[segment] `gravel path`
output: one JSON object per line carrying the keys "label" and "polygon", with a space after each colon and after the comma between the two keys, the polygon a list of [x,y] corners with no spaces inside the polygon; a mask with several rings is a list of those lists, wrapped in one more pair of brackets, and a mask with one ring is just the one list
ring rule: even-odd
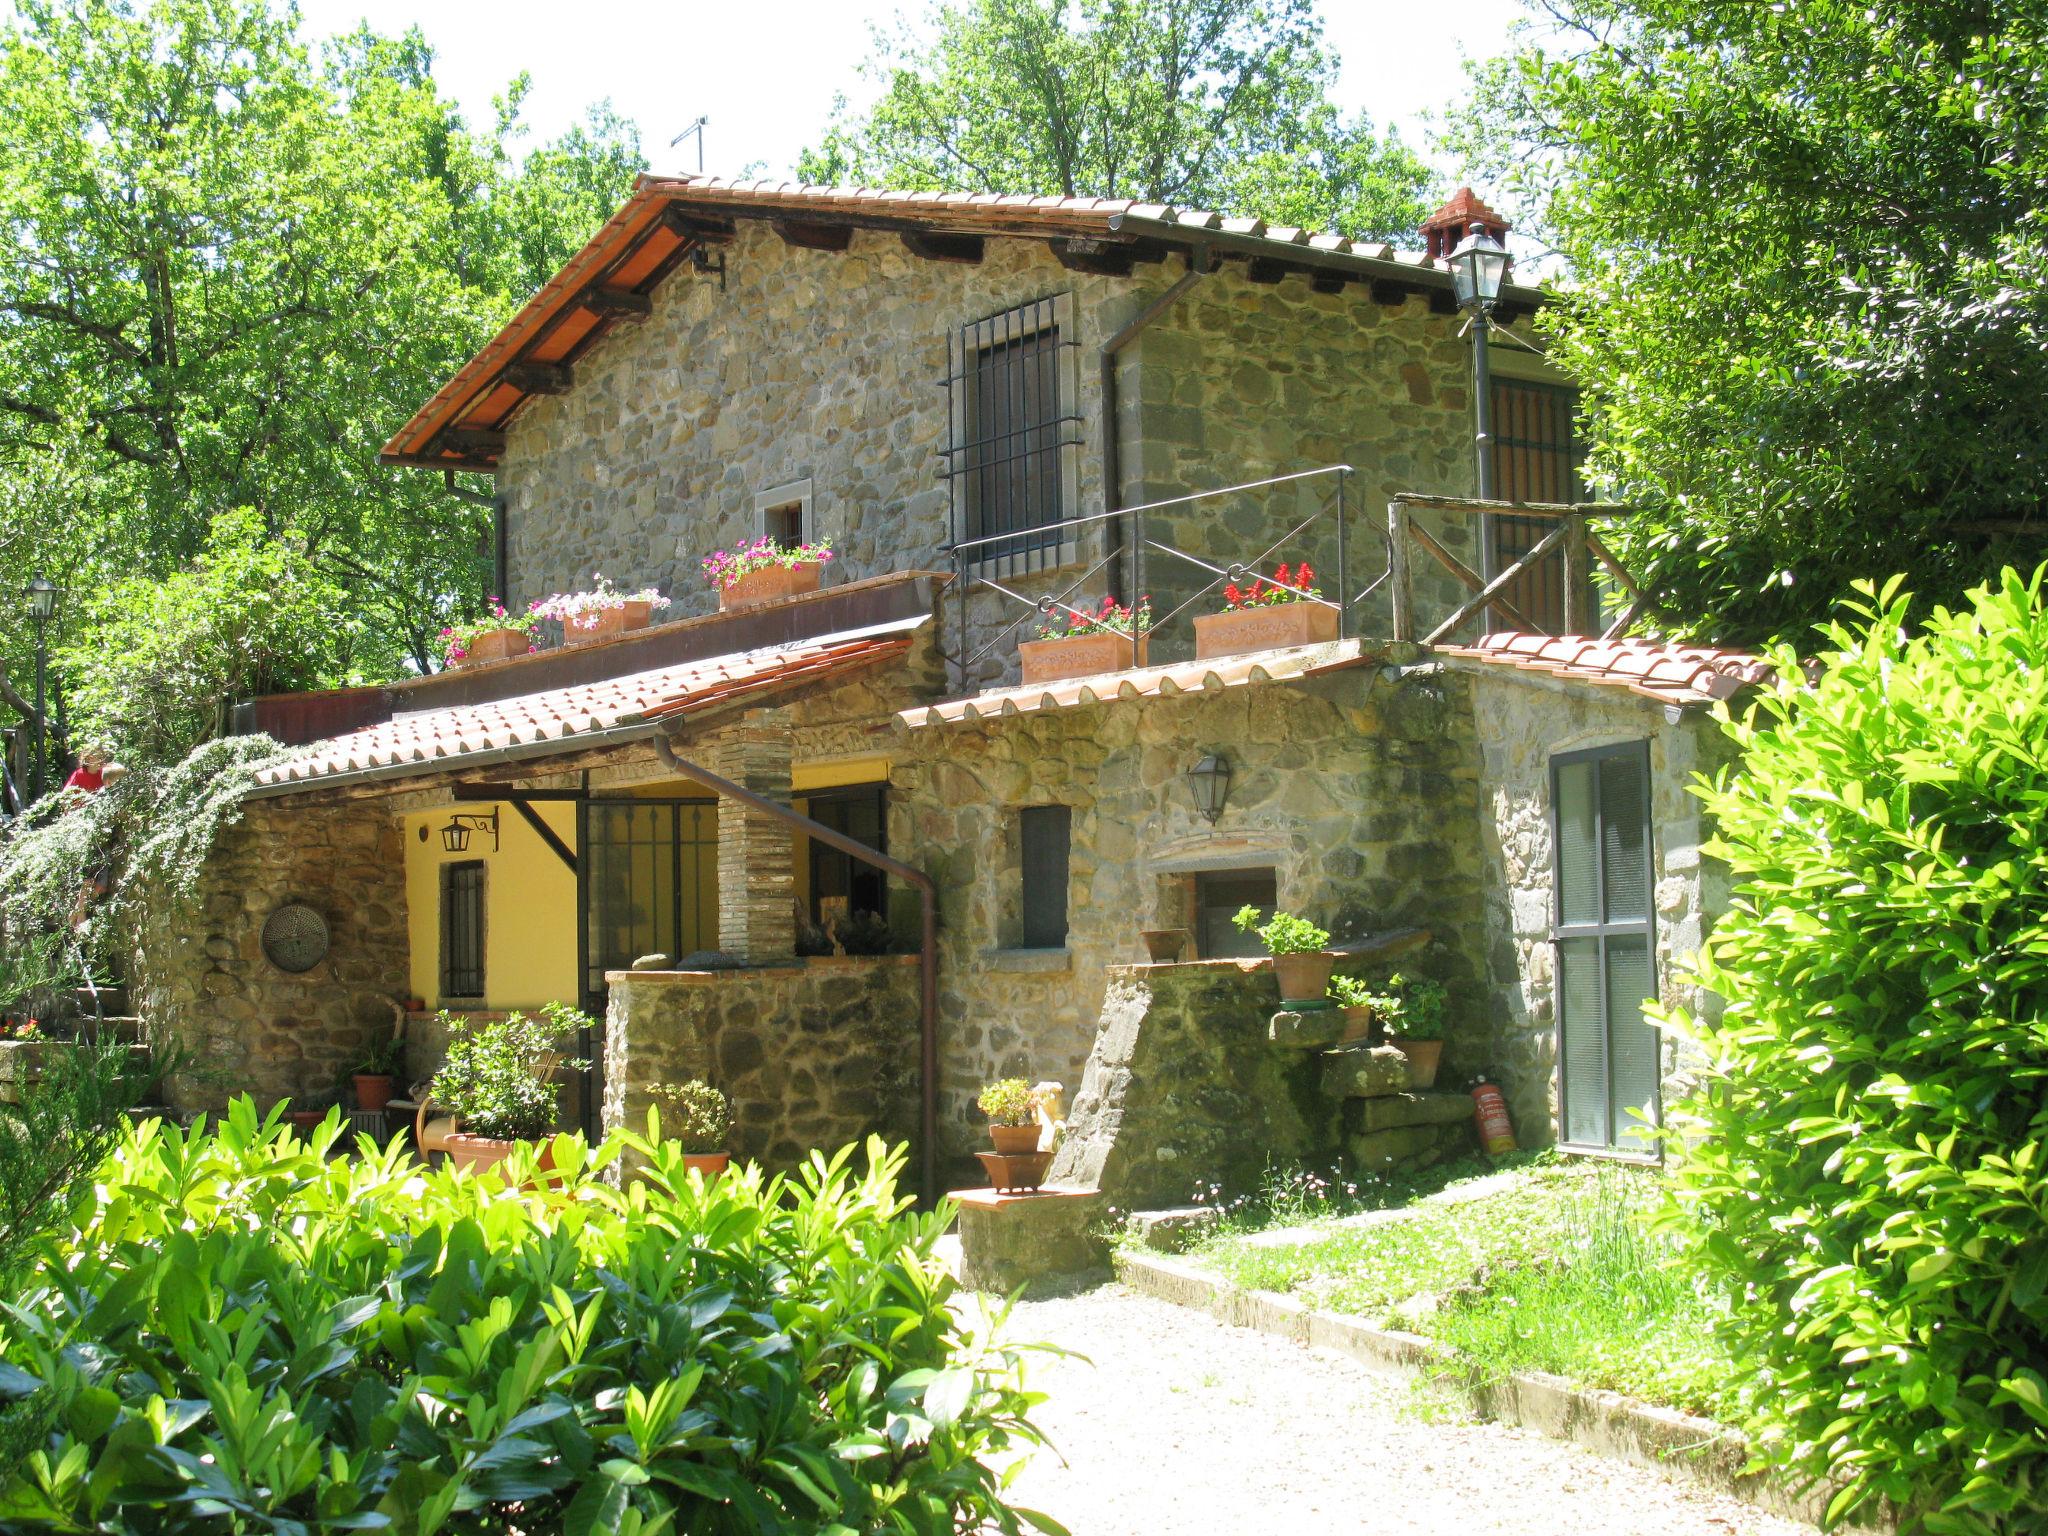
{"label": "gravel path", "polygon": [[1018,1304],[1008,1327],[1012,1338],[1053,1343],[1089,1359],[1043,1359],[1032,1368],[1030,1386],[1051,1396],[1033,1415],[1054,1443],[1028,1463],[1011,1492],[1012,1502],[1050,1514],[1079,1536],[1279,1536],[1283,1533],[1424,1533],[1441,1536],[1815,1536],[1811,1527],[1760,1512],[1750,1505],[1523,1430],[1438,1413],[1425,1418],[1406,1379],[1375,1375],[1349,1361],[1110,1286],[1083,1295]]}

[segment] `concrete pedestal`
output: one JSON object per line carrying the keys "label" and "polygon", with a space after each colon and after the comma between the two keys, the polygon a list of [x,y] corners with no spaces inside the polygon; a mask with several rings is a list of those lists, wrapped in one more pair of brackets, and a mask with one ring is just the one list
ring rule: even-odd
{"label": "concrete pedestal", "polygon": [[1106,1277],[1109,1272],[1109,1243],[1105,1232],[1107,1201],[1098,1190],[1051,1186],[1029,1193],[1007,1193],[985,1188],[954,1191],[950,1197],[959,1207],[958,1228],[961,1244],[961,1283],[968,1289],[1006,1294],[1025,1286]]}

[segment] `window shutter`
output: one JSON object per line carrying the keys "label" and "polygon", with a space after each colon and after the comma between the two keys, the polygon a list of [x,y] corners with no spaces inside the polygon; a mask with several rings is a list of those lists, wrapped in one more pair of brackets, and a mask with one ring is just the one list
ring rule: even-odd
{"label": "window shutter", "polygon": [[1070,865],[1071,809],[1065,805],[1023,808],[1019,816],[1021,871],[1021,941],[1024,948],[1058,948],[1066,943],[1068,932],[1067,900]]}

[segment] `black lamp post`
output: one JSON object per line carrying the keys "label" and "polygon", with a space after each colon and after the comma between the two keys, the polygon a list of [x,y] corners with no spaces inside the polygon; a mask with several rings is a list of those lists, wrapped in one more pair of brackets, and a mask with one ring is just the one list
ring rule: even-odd
{"label": "black lamp post", "polygon": [[46,785],[47,729],[46,712],[47,630],[58,614],[60,590],[39,572],[29,583],[26,592],[28,615],[35,628],[34,732],[29,794],[32,801],[42,798]]}
{"label": "black lamp post", "polygon": [[1474,357],[1474,386],[1479,496],[1490,501],[1494,496],[1494,471],[1491,450],[1491,413],[1488,338],[1491,312],[1498,300],[1509,265],[1509,253],[1482,222],[1473,221],[1466,238],[1446,257],[1458,307],[1475,312],[1471,327]]}

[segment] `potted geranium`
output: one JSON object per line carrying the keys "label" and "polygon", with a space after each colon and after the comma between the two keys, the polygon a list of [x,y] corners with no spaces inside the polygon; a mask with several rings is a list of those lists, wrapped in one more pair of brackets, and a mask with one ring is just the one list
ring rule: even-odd
{"label": "potted geranium", "polygon": [[1353,1045],[1369,1040],[1373,1023],[1400,1005],[1398,998],[1374,992],[1363,980],[1349,976],[1335,976],[1331,979],[1328,995],[1339,1007],[1345,1018],[1346,1029],[1338,1044]]}
{"label": "potted geranium", "polygon": [[1031,1085],[1021,1078],[1009,1078],[987,1084],[978,1096],[977,1105],[988,1120],[991,1141],[997,1154],[1007,1156],[1025,1155],[1037,1150],[1040,1137],[1039,1113],[1040,1098]]}
{"label": "potted geranium", "polygon": [[[552,1075],[561,1066],[581,1067],[582,1063],[563,1061],[558,1042],[574,1029],[595,1027],[594,1019],[556,1002],[538,1019],[516,1012],[495,1019],[441,1014],[438,1020],[448,1031],[445,1061],[428,1086],[428,1103],[454,1115],[457,1130],[445,1140],[449,1156],[458,1168],[488,1169],[505,1159],[517,1145],[547,1137],[554,1127],[559,1109]],[[541,1166],[550,1165],[544,1150]]]}
{"label": "potted geranium", "polygon": [[1338,609],[1324,601],[1312,566],[1305,560],[1296,565],[1280,564],[1269,579],[1257,578],[1248,589],[1233,582],[1224,588],[1225,607],[1220,613],[1195,616],[1196,656],[1201,659],[1257,651],[1322,643],[1337,639]]}
{"label": "potted geranium", "polygon": [[1410,981],[1398,973],[1388,981],[1390,996],[1381,999],[1377,1011],[1384,1036],[1409,1062],[1411,1087],[1421,1089],[1433,1087],[1438,1073],[1442,1051],[1447,998],[1445,988],[1439,983],[1424,979]]}
{"label": "potted geranium", "polygon": [[1232,919],[1237,929],[1257,934],[1272,957],[1275,978],[1282,1002],[1322,999],[1327,992],[1336,957],[1325,950],[1330,938],[1329,932],[1298,916],[1277,911],[1262,926],[1258,907],[1245,904]]}
{"label": "potted geranium", "polygon": [[1135,607],[1125,606],[1107,595],[1092,609],[1057,608],[1040,619],[1036,639],[1018,643],[1023,682],[1032,683],[1112,672],[1147,663],[1152,613],[1149,596],[1141,597]]}
{"label": "potted geranium", "polygon": [[562,622],[565,640],[571,644],[587,643],[646,627],[656,609],[668,607],[669,599],[652,587],[626,593],[599,573],[593,573],[593,588],[586,592],[556,593],[533,604],[532,612],[535,618],[552,618]]}
{"label": "potted geranium", "polygon": [[377,1112],[385,1109],[394,1095],[396,1076],[403,1063],[403,1041],[395,1036],[387,1036],[375,1042],[351,1075],[358,1109],[365,1112]]}
{"label": "potted geranium", "polygon": [[730,1101],[724,1093],[699,1079],[676,1084],[657,1084],[651,1091],[660,1112],[663,1138],[680,1142],[686,1165],[708,1177],[722,1172],[729,1163],[728,1143],[733,1121]]}
{"label": "potted geranium", "polygon": [[509,612],[497,597],[488,600],[486,613],[479,618],[445,628],[439,633],[444,647],[444,663],[450,667],[465,667],[527,654],[535,648],[531,640],[540,615],[532,612],[520,616]]}
{"label": "potted geranium", "polygon": [[834,558],[829,539],[787,547],[766,536],[727,550],[717,550],[700,561],[707,580],[718,590],[721,611],[750,606],[819,590],[822,566]]}

